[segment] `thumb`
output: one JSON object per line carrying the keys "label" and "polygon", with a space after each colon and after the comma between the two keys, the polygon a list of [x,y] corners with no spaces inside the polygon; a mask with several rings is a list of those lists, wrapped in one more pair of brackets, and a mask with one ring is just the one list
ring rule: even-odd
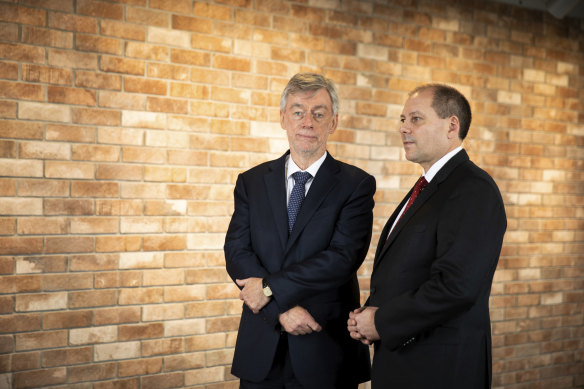
{"label": "thumb", "polygon": [[242,280],[238,279],[236,279],[237,286],[238,285],[242,287],[244,287],[247,282],[247,279]]}
{"label": "thumb", "polygon": [[320,332],[322,329],[321,325],[313,319],[307,323],[308,325],[313,331]]}

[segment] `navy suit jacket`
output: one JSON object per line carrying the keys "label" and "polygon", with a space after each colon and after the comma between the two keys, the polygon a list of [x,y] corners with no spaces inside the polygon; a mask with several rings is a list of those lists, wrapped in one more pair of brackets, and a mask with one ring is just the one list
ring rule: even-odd
{"label": "navy suit jacket", "polygon": [[420,389],[483,389],[491,386],[491,339],[488,301],[493,277],[498,261],[506,228],[506,218],[504,206],[498,187],[489,175],[470,161],[463,149],[445,164],[399,221],[385,244],[388,231],[411,192],[403,200],[389,220],[381,235],[374,262],[371,279],[369,305],[379,307],[375,317],[375,324],[382,340],[376,343],[372,372],[372,387],[376,389],[397,388]]}
{"label": "navy suit jacket", "polygon": [[[256,315],[244,304],[231,373],[241,378],[252,381],[259,381],[265,378],[271,367],[280,336],[288,336],[289,351],[296,378],[307,388],[337,388],[341,383],[369,381],[370,374],[369,348],[349,337],[346,324],[349,312],[359,306],[359,290],[356,273],[368,250],[371,238],[375,185],[375,178],[360,169],[336,160],[328,155],[315,176],[298,215],[292,232],[288,236],[285,165],[287,153],[278,159],[261,164],[239,175],[234,192],[235,208],[227,233],[224,247],[227,271],[233,280],[254,277],[266,278],[273,292],[272,300]],[[281,333],[278,315],[298,305],[306,309],[323,328],[322,332],[296,336]]]}

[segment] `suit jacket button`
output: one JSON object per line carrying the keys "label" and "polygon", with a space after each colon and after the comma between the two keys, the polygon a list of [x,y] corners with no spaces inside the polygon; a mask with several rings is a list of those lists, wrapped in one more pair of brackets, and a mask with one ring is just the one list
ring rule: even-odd
{"label": "suit jacket button", "polygon": [[375,286],[374,288],[373,286],[370,290],[370,294],[372,295],[375,294],[376,290]]}

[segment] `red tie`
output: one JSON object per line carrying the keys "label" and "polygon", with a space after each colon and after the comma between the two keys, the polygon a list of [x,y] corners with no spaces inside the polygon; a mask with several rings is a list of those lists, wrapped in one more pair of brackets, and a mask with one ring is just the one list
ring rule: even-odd
{"label": "red tie", "polygon": [[[395,224],[396,227],[397,225],[403,216],[407,211],[413,203],[418,196],[421,191],[426,187],[428,183],[424,176],[421,176],[416,183],[412,192],[411,196],[406,205],[404,210],[401,214],[398,220]],[[392,230],[391,229],[389,234],[388,232],[388,237],[386,238],[386,242],[387,240]]]}
{"label": "red tie", "polygon": [[421,176],[418,180],[415,185],[411,196],[400,218],[404,215],[413,203],[421,191],[426,187],[428,183],[424,176]]}

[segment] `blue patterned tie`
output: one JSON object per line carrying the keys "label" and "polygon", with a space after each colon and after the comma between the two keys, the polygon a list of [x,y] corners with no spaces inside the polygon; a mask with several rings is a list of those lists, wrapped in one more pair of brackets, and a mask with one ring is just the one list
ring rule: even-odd
{"label": "blue patterned tie", "polygon": [[295,181],[295,184],[290,195],[288,206],[288,215],[289,233],[291,232],[293,227],[299,210],[305,197],[305,183],[312,177],[310,173],[298,171],[292,174]]}

